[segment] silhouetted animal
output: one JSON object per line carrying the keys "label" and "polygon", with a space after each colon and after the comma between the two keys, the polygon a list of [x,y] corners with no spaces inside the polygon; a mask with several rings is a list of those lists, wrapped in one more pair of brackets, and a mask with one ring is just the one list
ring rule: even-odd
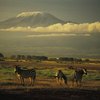
{"label": "silhouetted animal", "polygon": [[24,84],[24,80],[25,78],[29,78],[31,82],[31,85],[33,85],[36,77],[36,73],[35,69],[22,69],[21,67],[17,66],[16,65],[15,72],[20,79],[21,80],[21,84],[25,85]]}
{"label": "silhouetted animal", "polygon": [[75,71],[73,75],[72,82],[73,80],[73,86],[75,81],[77,86],[81,86],[82,78],[85,73],[87,76],[87,70],[84,68],[78,68],[80,69],[75,69]]}
{"label": "silhouetted animal", "polygon": [[66,75],[61,71],[63,70],[58,70],[58,71],[56,75],[57,80],[58,78],[58,83],[60,80],[61,82],[63,78],[65,84],[67,84],[67,79]]}

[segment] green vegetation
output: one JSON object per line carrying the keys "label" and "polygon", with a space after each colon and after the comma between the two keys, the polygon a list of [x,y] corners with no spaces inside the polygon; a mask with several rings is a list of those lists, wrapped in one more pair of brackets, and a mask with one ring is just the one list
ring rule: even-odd
{"label": "green vegetation", "polygon": [[[5,80],[13,80],[15,77],[14,68],[13,68],[7,67],[9,68],[0,68],[0,81]],[[44,70],[40,69],[42,70],[37,70],[37,77],[52,78],[54,78],[57,71],[57,67],[56,69],[54,68],[55,69],[51,68],[53,69],[42,69]],[[100,80],[100,71],[98,70],[88,70],[88,74],[86,75],[84,75],[83,80],[90,80],[88,81],[95,80]],[[74,72],[74,70],[70,69],[68,69],[62,68],[62,70],[68,78],[68,80],[70,80],[72,75]]]}
{"label": "green vegetation", "polygon": [[37,72],[37,76],[42,77],[49,77],[47,78],[54,77],[55,76],[55,72],[53,70],[47,69],[45,70],[38,70]]}
{"label": "green vegetation", "polygon": [[93,80],[100,80],[100,71],[98,70],[89,70],[87,75],[84,76],[84,80],[90,80],[88,81]]}
{"label": "green vegetation", "polygon": [[9,68],[0,68],[0,81],[3,80],[10,80],[14,79],[14,75],[15,77],[14,72],[14,68],[7,67]]}

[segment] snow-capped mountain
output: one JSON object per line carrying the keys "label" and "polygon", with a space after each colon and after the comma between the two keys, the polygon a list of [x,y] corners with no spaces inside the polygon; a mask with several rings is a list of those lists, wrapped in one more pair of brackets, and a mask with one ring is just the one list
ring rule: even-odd
{"label": "snow-capped mountain", "polygon": [[23,12],[19,14],[15,17],[8,19],[4,21],[0,22],[0,28],[4,28],[17,27],[28,27],[26,26],[34,27],[38,27],[43,26],[41,27],[46,26],[47,26],[58,23],[62,23],[62,24],[66,22],[48,13],[40,12]]}

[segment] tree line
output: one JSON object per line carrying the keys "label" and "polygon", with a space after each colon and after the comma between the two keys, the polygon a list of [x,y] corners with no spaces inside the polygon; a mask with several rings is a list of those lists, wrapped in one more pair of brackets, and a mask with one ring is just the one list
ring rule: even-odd
{"label": "tree line", "polygon": [[44,60],[48,60],[48,57],[44,56],[39,56],[27,55],[13,55],[9,58],[17,60],[30,60],[28,61],[35,60],[41,61]]}
{"label": "tree line", "polygon": [[[59,58],[55,57],[52,57],[42,56],[28,55],[11,55],[9,58],[9,59],[19,61],[23,60],[28,61],[26,60],[30,61],[34,60],[39,61],[55,61],[59,63],[66,62],[89,62],[100,63],[100,60],[95,61],[91,61],[91,60],[87,58],[83,60],[82,58],[78,58],[68,57],[57,57]],[[8,58],[3,55],[5,54],[0,53],[0,61],[3,61],[7,59]]]}

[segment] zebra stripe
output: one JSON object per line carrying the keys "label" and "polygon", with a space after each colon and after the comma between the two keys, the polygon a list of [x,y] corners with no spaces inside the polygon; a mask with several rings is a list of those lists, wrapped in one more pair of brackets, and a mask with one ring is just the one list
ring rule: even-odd
{"label": "zebra stripe", "polygon": [[75,81],[77,86],[81,86],[82,79],[84,74],[87,74],[87,70],[83,68],[84,69],[76,69],[73,75],[73,86]]}
{"label": "zebra stripe", "polygon": [[65,74],[60,70],[59,69],[56,75],[56,76],[58,80],[58,83],[61,79],[61,82],[63,78],[65,84],[67,84],[67,78]]}
{"label": "zebra stripe", "polygon": [[34,82],[36,77],[36,73],[35,69],[22,69],[21,67],[17,66],[16,67],[16,68],[15,72],[20,79],[21,80],[21,84],[25,85],[24,84],[24,80],[25,78],[29,78],[31,80],[31,84],[32,86]]}

